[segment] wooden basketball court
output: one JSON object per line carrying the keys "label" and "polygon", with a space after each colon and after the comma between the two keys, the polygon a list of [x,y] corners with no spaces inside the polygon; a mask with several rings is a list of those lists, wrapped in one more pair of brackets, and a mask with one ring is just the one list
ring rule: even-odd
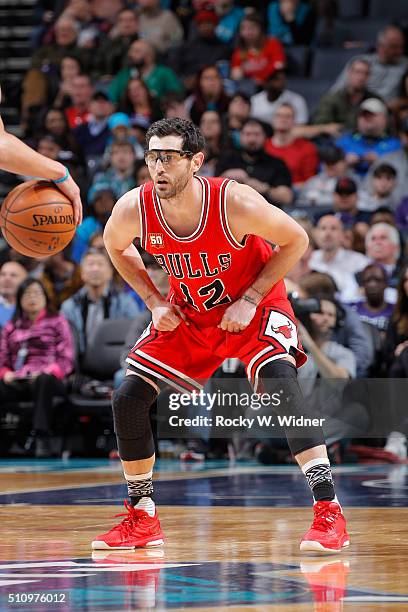
{"label": "wooden basketball court", "polygon": [[0,464],[2,491],[0,498],[1,539],[0,544],[0,610],[83,610],[92,611],[149,610],[279,610],[296,611],[379,610],[408,609],[407,543],[408,539],[407,466],[341,466],[334,469],[338,495],[345,508],[352,544],[342,555],[306,556],[299,553],[298,543],[312,520],[310,493],[302,475],[295,466],[266,467],[253,463],[208,462],[190,467],[171,460],[158,461],[156,495],[162,524],[167,540],[164,547],[127,552],[91,551],[90,543],[94,536],[115,524],[114,514],[122,512],[126,492],[119,462],[104,460],[78,460],[16,461],[2,460]]}

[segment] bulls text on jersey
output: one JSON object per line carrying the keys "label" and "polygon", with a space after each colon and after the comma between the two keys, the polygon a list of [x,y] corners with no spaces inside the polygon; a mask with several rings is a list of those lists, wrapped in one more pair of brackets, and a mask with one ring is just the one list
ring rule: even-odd
{"label": "bulls text on jersey", "polygon": [[218,265],[211,266],[209,262],[209,254],[205,252],[200,252],[198,258],[196,254],[186,253],[172,253],[154,254],[156,261],[168,275],[178,279],[182,279],[186,278],[190,279],[206,277],[213,277],[229,269],[231,262],[231,253],[217,254]]}

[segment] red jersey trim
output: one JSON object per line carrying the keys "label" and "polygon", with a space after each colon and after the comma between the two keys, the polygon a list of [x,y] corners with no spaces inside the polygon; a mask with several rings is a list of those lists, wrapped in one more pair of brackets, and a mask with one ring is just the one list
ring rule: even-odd
{"label": "red jersey trim", "polygon": [[227,212],[227,193],[228,187],[233,181],[226,179],[222,184],[220,190],[220,198],[219,202],[220,210],[220,216],[222,229],[228,241],[232,247],[238,250],[244,249],[245,245],[239,243],[233,235],[229,226]]}
{"label": "red jersey trim", "polygon": [[209,203],[210,187],[207,179],[197,176],[196,178],[201,182],[203,191],[201,213],[199,222],[197,227],[191,235],[184,237],[178,236],[168,225],[163,214],[160,201],[155,190],[152,190],[152,196],[156,214],[160,224],[166,233],[173,239],[180,242],[191,242],[200,237],[204,230],[207,222],[209,211]]}
{"label": "red jersey trim", "polygon": [[139,209],[140,227],[140,242],[142,249],[146,250],[147,227],[147,223],[145,202],[144,193],[145,189],[145,185],[142,185],[139,191],[138,198]]}

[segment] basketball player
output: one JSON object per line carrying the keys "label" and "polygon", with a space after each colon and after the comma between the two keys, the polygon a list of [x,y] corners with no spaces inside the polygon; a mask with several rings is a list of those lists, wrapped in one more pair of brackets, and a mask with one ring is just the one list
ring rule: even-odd
{"label": "basketball player", "polygon": [[[183,392],[201,389],[200,381],[207,380],[227,357],[237,357],[245,364],[248,377],[254,387],[270,393],[279,378],[279,388],[284,380],[289,415],[302,416],[304,407],[295,369],[307,360],[298,338],[294,316],[286,295],[282,278],[295,265],[307,248],[308,238],[301,226],[279,209],[271,205],[252,188],[227,179],[198,177],[197,173],[204,160],[204,140],[198,128],[187,120],[174,118],[157,121],[148,130],[145,158],[152,181],[125,194],[115,206],[104,233],[105,243],[113,263],[121,275],[144,300],[152,315],[152,322],[127,356],[128,373],[113,399],[113,412],[119,452],[131,502],[125,502],[127,513],[121,523],[92,542],[93,549],[125,549],[163,544],[163,536],[153,498],[152,473],[154,462],[154,446],[149,420],[149,410],[158,393],[157,381],[164,381]],[[314,496],[314,522],[301,543],[301,550],[337,552],[350,543],[342,511],[336,497],[322,430],[315,427],[287,428],[286,433],[290,448],[306,477]],[[138,252],[132,243],[139,236],[143,248],[153,255],[168,275],[172,288],[166,301],[149,278]],[[279,245],[273,253],[270,243]]]}
{"label": "basketball player", "polygon": [[[80,224],[82,220],[82,207],[79,188],[70,175],[68,169],[59,162],[48,158],[40,154],[32,149],[16,137],[5,130],[3,122],[0,116],[0,168],[6,171],[27,176],[39,177],[53,181],[64,194],[71,200],[74,211],[74,217],[76,225]],[[0,90],[0,102],[1,100],[1,88]]]}

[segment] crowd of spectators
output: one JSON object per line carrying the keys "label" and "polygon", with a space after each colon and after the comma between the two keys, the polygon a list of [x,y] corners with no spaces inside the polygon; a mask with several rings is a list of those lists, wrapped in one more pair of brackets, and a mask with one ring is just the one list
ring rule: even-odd
{"label": "crowd of spectators", "polygon": [[[21,87],[21,126],[26,141],[43,154],[65,163],[80,186],[86,214],[69,249],[46,260],[27,260],[4,246],[0,255],[1,399],[34,394],[33,430],[42,440],[52,429],[43,398],[61,395],[61,381],[74,369],[72,333],[81,357],[98,324],[106,318],[147,318],[143,302],[115,274],[103,248],[101,233],[117,198],[150,179],[143,158],[145,133],[152,122],[163,116],[189,118],[200,126],[207,142],[202,175],[228,177],[254,188],[273,204],[292,214],[310,235],[310,247],[286,280],[289,291],[302,297],[319,297],[322,310],[299,328],[309,358],[308,381],[318,377],[361,378],[372,376],[407,378],[408,372],[408,280],[406,239],[408,235],[408,54],[408,41],[402,24],[383,22],[373,46],[343,35],[335,17],[341,1],[276,0],[271,2],[220,0],[167,1],[153,0],[61,0],[52,3],[38,0],[32,38],[32,60]],[[314,49],[357,49],[313,107],[292,79],[293,51],[301,45]],[[387,448],[406,458],[405,425],[393,423]],[[352,436],[347,429],[336,436]],[[22,387],[12,384],[21,377]]]}

